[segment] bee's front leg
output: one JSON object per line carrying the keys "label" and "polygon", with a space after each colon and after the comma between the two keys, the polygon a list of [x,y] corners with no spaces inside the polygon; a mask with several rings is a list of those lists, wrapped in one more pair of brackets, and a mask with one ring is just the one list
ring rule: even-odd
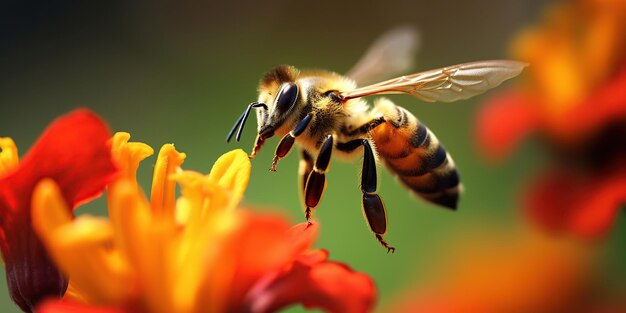
{"label": "bee's front leg", "polygon": [[271,168],[268,170],[275,172],[278,161],[289,153],[292,148],[296,138],[302,134],[309,124],[312,119],[313,115],[309,113],[296,125],[294,129],[283,137],[276,148],[274,157]]}
{"label": "bee's front leg", "polygon": [[259,135],[257,135],[253,149],[252,153],[249,156],[250,159],[253,159],[260,150],[264,143],[265,143],[265,139],[263,138]]}
{"label": "bee's front leg", "polygon": [[322,197],[327,185],[325,175],[328,169],[333,148],[333,139],[332,135],[328,135],[321,148],[312,171],[309,174],[305,184],[304,197],[306,208],[305,217],[310,224],[311,213],[318,205]]}

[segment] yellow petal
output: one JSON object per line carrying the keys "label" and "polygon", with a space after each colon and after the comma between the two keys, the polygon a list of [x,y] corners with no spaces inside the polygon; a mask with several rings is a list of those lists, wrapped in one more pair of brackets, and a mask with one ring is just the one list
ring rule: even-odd
{"label": "yellow petal", "polygon": [[141,191],[135,187],[134,182],[129,180],[122,180],[111,186],[108,191],[109,215],[110,220],[114,233],[114,243],[125,256],[129,258],[131,264],[138,266],[139,261],[137,259],[141,250],[141,243],[137,237],[141,237],[151,222],[151,213],[147,200]]}
{"label": "yellow petal", "polygon": [[176,256],[175,245],[178,235],[175,225],[164,219],[154,215],[143,195],[129,182],[114,185],[110,191],[111,197],[110,210],[119,216],[119,230],[121,239],[120,248],[129,259],[129,263],[139,279],[139,283],[142,288],[142,296],[146,306],[150,307],[153,312],[175,312],[179,311],[173,306],[172,295],[173,282],[176,278],[172,265]]}
{"label": "yellow petal", "polygon": [[186,157],[185,153],[179,153],[172,144],[166,144],[161,147],[155,167],[153,177],[151,193],[151,207],[155,214],[168,218],[174,224],[174,213],[176,197],[175,193],[176,183],[168,178],[171,174],[176,173]]}
{"label": "yellow petal", "polygon": [[609,8],[605,3],[603,10],[598,10],[595,16],[591,17],[586,30],[585,35],[581,40],[581,64],[586,70],[585,74],[590,82],[594,87],[606,80],[618,70],[617,64],[622,60],[623,51],[619,46],[626,44],[626,40],[623,39],[623,30],[621,26],[626,13],[617,9]]}
{"label": "yellow petal", "polygon": [[248,155],[242,149],[238,149],[229,152],[221,156],[215,163],[209,175],[209,180],[226,189],[231,191],[231,205],[233,206],[237,204],[241,199],[249,181],[251,165]]}
{"label": "yellow petal", "polygon": [[133,276],[126,261],[120,254],[118,250],[111,248],[112,242],[112,230],[106,219],[88,216],[81,216],[71,223],[59,227],[53,234],[51,244],[48,248],[55,262],[64,273],[69,276],[74,286],[90,303],[101,304],[112,304],[124,302],[131,298],[136,287],[136,280]]}
{"label": "yellow petal", "polygon": [[146,144],[138,142],[129,143],[130,134],[125,132],[117,132],[111,139],[111,147],[112,157],[117,166],[120,170],[120,179],[129,179],[136,182],[136,173],[140,162],[154,153],[154,150]]}
{"label": "yellow petal", "polygon": [[34,230],[46,245],[58,227],[71,223],[72,217],[70,210],[65,201],[57,184],[51,179],[44,179],[37,184],[33,193],[32,204],[32,222]]}
{"label": "yellow petal", "polygon": [[111,303],[119,303],[127,298],[134,287],[126,264],[116,251],[111,248],[112,238],[112,230],[105,219],[86,216],[73,220],[70,212],[56,183],[49,179],[45,179],[37,185],[34,192],[32,204],[32,211],[33,227],[53,259],[61,271],[70,278],[75,289],[80,290],[82,295],[91,302],[104,304]]}
{"label": "yellow petal", "polygon": [[16,168],[18,166],[19,160],[17,147],[12,139],[8,137],[0,137],[0,176],[2,176]]}

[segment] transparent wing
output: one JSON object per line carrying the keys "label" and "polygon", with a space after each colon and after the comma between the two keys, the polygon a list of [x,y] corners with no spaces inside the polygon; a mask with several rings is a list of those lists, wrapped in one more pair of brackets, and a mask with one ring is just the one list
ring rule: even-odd
{"label": "transparent wing", "polygon": [[420,37],[415,27],[409,26],[402,26],[393,29],[383,34],[369,47],[367,51],[355,65],[346,75],[348,77],[354,80],[360,85],[365,85],[407,73],[411,70],[414,64],[414,59],[419,45]]}
{"label": "transparent wing", "polygon": [[345,100],[361,97],[380,94],[393,94],[404,93],[412,95],[426,102],[451,102],[466,99],[482,93],[497,86],[506,80],[517,76],[527,64],[522,62],[505,60],[489,60],[461,64],[396,78],[390,80],[345,92],[341,94]]}

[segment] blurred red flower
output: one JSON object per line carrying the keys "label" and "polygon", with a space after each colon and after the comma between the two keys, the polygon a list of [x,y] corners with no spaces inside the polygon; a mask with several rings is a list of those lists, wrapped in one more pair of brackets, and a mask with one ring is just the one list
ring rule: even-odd
{"label": "blurred red flower", "polygon": [[626,304],[619,295],[619,290],[609,289],[609,284],[598,275],[599,263],[595,257],[594,247],[581,245],[573,242],[524,231],[506,233],[481,230],[480,232],[463,233],[462,240],[454,242],[433,263],[437,267],[423,283],[399,298],[390,312],[406,313],[541,313],[626,312]]}
{"label": "blurred red flower", "polygon": [[585,237],[598,237],[608,232],[618,210],[626,201],[626,36],[626,2],[619,0],[579,0],[560,4],[550,8],[544,22],[523,32],[513,44],[513,53],[516,58],[529,62],[529,79],[525,84],[491,99],[480,111],[477,122],[477,137],[480,145],[490,157],[500,158],[510,154],[519,141],[529,134],[537,132],[548,145],[553,159],[552,168],[545,171],[529,189],[525,204],[527,214],[536,223],[551,231],[571,233]]}
{"label": "blurred red flower", "polygon": [[31,197],[36,184],[45,177],[58,183],[64,201],[69,205],[67,215],[80,203],[100,194],[115,172],[107,142],[110,137],[108,128],[99,117],[86,110],[77,110],[54,121],[44,132],[25,157],[19,163],[16,148],[10,138],[0,138],[0,223],[0,246],[5,267],[10,295],[14,302],[24,311],[32,311],[35,305],[43,298],[52,296],[61,298],[67,287],[67,281],[59,272],[47,255],[42,244],[35,234],[31,226]]}

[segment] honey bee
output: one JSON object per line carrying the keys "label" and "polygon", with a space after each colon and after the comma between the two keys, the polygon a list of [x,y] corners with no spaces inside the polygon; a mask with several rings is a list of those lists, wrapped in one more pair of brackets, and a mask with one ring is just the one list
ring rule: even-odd
{"label": "honey bee", "polygon": [[270,170],[275,172],[278,161],[289,153],[295,142],[299,147],[300,157],[299,180],[305,207],[305,218],[310,224],[312,212],[318,207],[327,185],[326,177],[332,155],[347,159],[363,154],[361,183],[363,213],[371,230],[379,242],[390,252],[396,251],[384,239],[388,223],[384,204],[377,192],[377,160],[382,160],[388,170],[396,176],[404,186],[426,201],[455,210],[462,187],[456,167],[450,155],[432,132],[410,112],[385,98],[377,98],[371,107],[363,98],[370,96],[388,94],[408,94],[426,102],[450,102],[466,99],[482,93],[519,74],[527,64],[521,62],[505,60],[494,60],[466,63],[399,77],[358,88],[356,81],[365,81],[374,76],[379,76],[385,72],[402,70],[411,63],[402,61],[410,58],[416,42],[416,33],[405,28],[392,31],[376,42],[365,56],[347,76],[328,71],[301,71],[291,66],[281,65],[265,74],[258,85],[258,100],[248,105],[227,136],[228,142],[237,130],[236,139],[239,140],[251,109],[256,109],[258,132],[250,158],[254,158],[268,138],[281,136]]}

